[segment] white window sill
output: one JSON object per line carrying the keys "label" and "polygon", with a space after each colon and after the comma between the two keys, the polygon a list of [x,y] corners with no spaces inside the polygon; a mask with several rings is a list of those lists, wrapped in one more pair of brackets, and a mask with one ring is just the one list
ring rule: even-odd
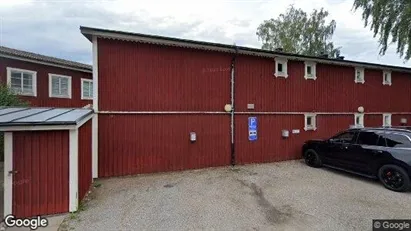
{"label": "white window sill", "polygon": [[57,95],[51,95],[48,97],[53,98],[60,98],[67,99],[71,99],[71,96]]}
{"label": "white window sill", "polygon": [[16,92],[15,91],[13,92],[17,95],[25,96],[36,97],[36,94],[32,93],[30,93]]}
{"label": "white window sill", "polygon": [[304,130],[307,131],[315,131],[318,129],[315,127],[310,126],[308,127],[304,127]]}
{"label": "white window sill", "polygon": [[315,76],[307,76],[307,75],[303,77],[307,80],[315,80],[318,78]]}
{"label": "white window sill", "polygon": [[391,86],[393,84],[389,82],[383,82],[383,85],[386,85]]}
{"label": "white window sill", "polygon": [[355,80],[355,84],[356,83],[364,84],[365,82],[365,80]]}
{"label": "white window sill", "polygon": [[288,78],[288,74],[286,73],[275,73],[274,75],[275,77],[279,77]]}
{"label": "white window sill", "polygon": [[93,100],[93,97],[81,97],[81,100]]}

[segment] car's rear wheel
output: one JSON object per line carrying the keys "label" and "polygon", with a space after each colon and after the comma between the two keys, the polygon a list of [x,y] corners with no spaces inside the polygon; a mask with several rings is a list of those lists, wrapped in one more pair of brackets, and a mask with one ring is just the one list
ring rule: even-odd
{"label": "car's rear wheel", "polygon": [[384,165],[379,169],[378,176],[379,180],[382,182],[385,187],[389,189],[394,191],[401,192],[408,191],[410,188],[411,182],[410,184],[410,179],[406,171],[402,168],[396,165]]}
{"label": "car's rear wheel", "polygon": [[304,156],[305,162],[308,166],[312,167],[316,167],[317,168],[322,166],[322,162],[319,156],[316,151],[312,149],[309,149],[304,152]]}

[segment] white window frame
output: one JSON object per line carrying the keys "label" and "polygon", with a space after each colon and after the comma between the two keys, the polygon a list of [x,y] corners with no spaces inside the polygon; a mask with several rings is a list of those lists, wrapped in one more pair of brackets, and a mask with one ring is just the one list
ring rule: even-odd
{"label": "white window frame", "polygon": [[[32,93],[24,93],[21,91],[14,91],[16,95],[31,96],[36,97],[37,95],[37,73],[38,72],[29,70],[17,68],[7,67],[7,84],[11,89],[11,72],[13,71],[31,74],[32,76]],[[23,82],[23,77],[22,80]]]}
{"label": "white window frame", "polygon": [[[305,74],[304,78],[307,80],[312,79],[310,80],[315,80],[317,79],[316,72],[316,63],[314,62],[305,62]],[[308,76],[307,67],[310,66],[311,66],[311,77],[309,74]]]}
{"label": "white window frame", "polygon": [[[49,97],[52,98],[66,98],[71,99],[72,97],[72,78],[73,77],[69,76],[58,74],[49,73],[48,75],[49,77]],[[63,78],[68,79],[68,95],[54,95],[52,91],[52,78],[54,77],[59,78]]]}
{"label": "white window frame", "polygon": [[[382,123],[384,127],[391,127],[392,125],[392,114],[388,113],[384,113],[383,116],[383,123]],[[386,122],[386,117],[388,117],[388,125]]]}
{"label": "white window frame", "polygon": [[[355,83],[359,83],[364,84],[365,82],[365,75],[364,71],[365,72],[364,68],[358,67],[356,67],[355,70],[354,77],[354,81]],[[357,78],[357,72],[360,71],[360,76],[363,78],[359,80]]]}
{"label": "white window frame", "polygon": [[[355,113],[354,116],[354,127],[359,128],[363,128],[364,126],[364,114],[362,113]],[[359,117],[359,123],[357,123],[357,117]]]}
{"label": "white window frame", "polygon": [[[387,85],[391,86],[392,84],[392,72],[390,71],[385,70],[387,71],[383,71],[383,83],[381,84],[386,85]],[[386,81],[385,77],[386,73],[388,76],[388,80]]]}
{"label": "white window frame", "polygon": [[94,93],[94,89],[90,89],[93,90],[93,95],[90,97],[85,97],[84,95],[83,88],[84,82],[88,82],[93,84],[94,86],[93,81],[94,80],[90,79],[81,78],[81,99],[84,100],[92,100],[93,98]]}
{"label": "white window frame", "polygon": [[[304,114],[304,130],[307,131],[311,130],[315,131],[317,129],[316,124],[316,114],[314,113],[308,113]],[[312,125],[310,126],[308,125],[307,120],[309,118],[311,118],[311,121]]]}
{"label": "white window frame", "polygon": [[[285,58],[276,57],[275,60],[275,74],[274,72],[275,77],[279,77],[288,78],[288,60]],[[283,67],[283,71],[281,72],[278,71],[278,64],[282,64]]]}

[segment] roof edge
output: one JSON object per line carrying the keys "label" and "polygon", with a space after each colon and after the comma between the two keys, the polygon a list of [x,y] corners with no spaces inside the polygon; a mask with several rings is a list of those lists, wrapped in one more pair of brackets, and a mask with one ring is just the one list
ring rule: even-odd
{"label": "roof edge", "polygon": [[321,63],[355,67],[358,66],[364,67],[372,69],[389,70],[401,72],[411,73],[411,67],[405,67],[364,62],[348,60],[343,60],[320,57],[295,54],[260,49],[240,46],[209,42],[200,41],[185,39],[153,35],[105,29],[82,26],[80,26],[80,32],[90,41],[92,41],[92,37],[95,36],[103,38],[154,44],[190,48],[231,53],[236,53],[236,48],[239,54],[272,58],[279,57],[283,57],[288,59],[304,61],[311,61]]}
{"label": "roof edge", "polygon": [[0,46],[0,57],[34,63],[44,65],[52,66],[67,69],[83,72],[92,73],[92,65],[87,64],[74,61],[70,60],[53,57],[40,54],[17,49],[3,46]]}

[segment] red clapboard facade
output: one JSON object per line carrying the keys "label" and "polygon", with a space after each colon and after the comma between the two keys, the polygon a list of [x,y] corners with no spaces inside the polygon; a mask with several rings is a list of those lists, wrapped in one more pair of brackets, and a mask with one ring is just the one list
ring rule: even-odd
{"label": "red clapboard facade", "polygon": [[[27,73],[30,79],[21,83],[26,87],[29,87],[33,91],[20,94],[21,99],[29,103],[30,106],[43,107],[83,107],[92,103],[92,96],[88,94],[82,97],[82,82],[86,81],[88,85],[92,77],[92,69],[91,65],[84,64],[28,52],[0,46],[0,85],[11,85],[11,78],[12,72],[21,73]],[[61,77],[70,79],[68,85],[68,95],[55,95],[51,94],[50,77],[51,74],[55,78]]]}
{"label": "red clapboard facade", "polygon": [[[98,136],[94,143],[98,150],[98,177],[105,177],[230,165],[279,161],[301,158],[301,146],[306,139],[326,138],[341,130],[354,126],[409,125],[411,118],[411,68],[348,61],[341,58],[313,57],[227,45],[92,28],[81,27],[81,32],[93,43],[93,78],[96,94],[93,100],[93,108],[99,119],[92,127]],[[257,119],[257,139],[251,141],[248,121],[250,117]],[[282,137],[286,130],[288,137]]]}

